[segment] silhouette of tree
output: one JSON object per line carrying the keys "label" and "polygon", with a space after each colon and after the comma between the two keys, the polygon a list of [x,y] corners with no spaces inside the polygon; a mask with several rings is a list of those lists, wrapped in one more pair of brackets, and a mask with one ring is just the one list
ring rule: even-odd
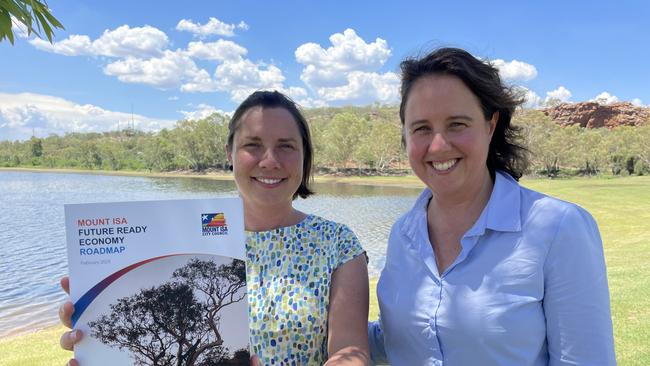
{"label": "silhouette of tree", "polygon": [[173,280],[156,287],[142,290],[137,294],[119,299],[110,306],[111,310],[109,314],[105,314],[89,324],[92,330],[91,335],[106,344],[130,351],[137,365],[162,366],[209,366],[223,364],[238,364],[230,362],[238,357],[229,358],[229,350],[223,346],[223,338],[219,328],[220,311],[227,306],[240,301],[246,296],[245,287],[245,267],[243,261],[235,260],[230,264],[217,266],[216,262],[193,259],[184,266],[173,272]]}

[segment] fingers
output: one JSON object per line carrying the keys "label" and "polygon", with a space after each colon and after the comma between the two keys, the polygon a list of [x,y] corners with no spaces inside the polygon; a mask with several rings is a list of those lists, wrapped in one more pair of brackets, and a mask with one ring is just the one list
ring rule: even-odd
{"label": "fingers", "polygon": [[79,366],[79,364],[75,359],[71,359],[67,364],[67,366]]}
{"label": "fingers", "polygon": [[74,312],[74,306],[71,301],[70,303],[69,301],[64,303],[59,307],[59,313],[58,313],[60,320],[62,324],[69,328],[72,328],[72,315]]}
{"label": "fingers", "polygon": [[[74,349],[74,345],[79,342],[82,338],[82,332],[78,330],[72,330],[74,331],[66,332],[61,336],[60,341],[60,345],[63,349],[71,351]],[[72,360],[70,360],[75,362],[76,364],[76,361]]]}
{"label": "fingers", "polygon": [[64,291],[69,295],[70,291],[69,290],[69,277],[67,276],[65,276],[61,278],[60,283],[61,286]]}

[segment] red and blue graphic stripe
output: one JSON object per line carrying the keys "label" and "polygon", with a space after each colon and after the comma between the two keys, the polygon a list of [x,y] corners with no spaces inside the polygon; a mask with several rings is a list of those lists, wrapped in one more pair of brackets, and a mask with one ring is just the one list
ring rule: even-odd
{"label": "red and blue graphic stripe", "polygon": [[152,258],[133,264],[118,271],[105,278],[94,286],[83,295],[79,299],[74,305],[75,310],[72,317],[73,328],[76,324],[76,323],[83,313],[96,297],[111,284],[127,273],[143,265],[150,262],[172,256],[183,255],[181,254],[175,254],[171,255],[168,255]]}

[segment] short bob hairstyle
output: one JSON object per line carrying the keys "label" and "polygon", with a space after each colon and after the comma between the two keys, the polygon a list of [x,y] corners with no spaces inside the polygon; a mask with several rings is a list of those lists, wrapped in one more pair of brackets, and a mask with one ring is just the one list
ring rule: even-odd
{"label": "short bob hairstyle", "polygon": [[476,96],[480,102],[483,113],[486,120],[490,120],[495,112],[499,112],[499,117],[490,144],[486,163],[491,175],[494,176],[496,170],[505,171],[518,181],[528,167],[527,150],[521,145],[520,129],[511,125],[511,119],[516,107],[524,101],[511,89],[502,83],[497,68],[486,62],[479,60],[466,51],[456,48],[440,48],[420,58],[409,58],[401,62],[401,90],[400,118],[403,127],[405,123],[405,107],[412,87],[419,78],[429,75],[451,75],[460,79]]}
{"label": "short bob hairstyle", "polygon": [[297,126],[302,139],[303,154],[303,174],[300,185],[293,196],[294,199],[299,196],[304,199],[315,193],[310,188],[312,179],[313,149],[308,123],[298,108],[295,102],[285,95],[277,91],[256,91],[247,97],[238,107],[235,111],[229,123],[228,128],[227,147],[228,151],[232,152],[234,136],[240,125],[241,120],[245,113],[251,109],[256,107],[265,108],[282,108],[288,111],[293,117]]}

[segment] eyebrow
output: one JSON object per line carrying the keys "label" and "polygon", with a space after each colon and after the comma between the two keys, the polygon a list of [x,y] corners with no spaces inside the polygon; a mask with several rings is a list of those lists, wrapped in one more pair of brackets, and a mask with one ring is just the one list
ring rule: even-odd
{"label": "eyebrow", "polygon": [[453,115],[449,117],[448,116],[447,120],[456,120],[460,119],[461,120],[465,120],[469,122],[473,121],[473,120],[470,116],[464,115]]}
{"label": "eyebrow", "polygon": [[283,142],[290,142],[297,143],[297,140],[294,138],[282,138],[278,139],[278,141]]}

